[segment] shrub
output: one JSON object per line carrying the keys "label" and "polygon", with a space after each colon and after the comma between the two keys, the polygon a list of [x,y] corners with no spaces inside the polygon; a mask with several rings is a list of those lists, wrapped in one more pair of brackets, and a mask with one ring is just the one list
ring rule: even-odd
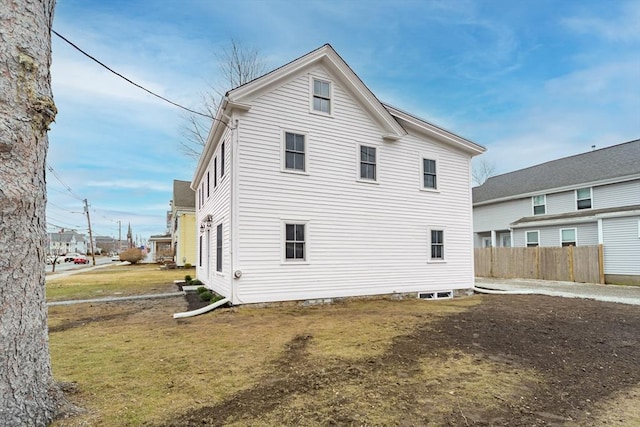
{"label": "shrub", "polygon": [[204,285],[200,280],[196,279],[193,280],[189,283],[194,286],[200,286]]}
{"label": "shrub", "polygon": [[139,261],[145,258],[145,256],[140,249],[136,248],[131,248],[120,253],[119,257],[121,261],[127,261],[131,263],[131,264],[135,264]]}
{"label": "shrub", "polygon": [[213,295],[211,291],[210,291],[207,290],[201,293],[200,294],[200,299],[203,301],[209,301],[212,299]]}
{"label": "shrub", "polygon": [[185,263],[184,266],[185,269],[189,269],[193,267],[192,266],[190,263]]}
{"label": "shrub", "polygon": [[185,281],[187,284],[191,284],[189,283],[192,282],[192,277],[190,275],[186,275],[185,277]]}
{"label": "shrub", "polygon": [[201,287],[198,287],[196,291],[200,294],[201,294],[206,291],[207,291],[207,288],[203,286],[199,286]]}

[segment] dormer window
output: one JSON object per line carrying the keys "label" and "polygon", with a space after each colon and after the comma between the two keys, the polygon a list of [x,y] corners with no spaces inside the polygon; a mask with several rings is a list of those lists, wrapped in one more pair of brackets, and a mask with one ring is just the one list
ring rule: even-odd
{"label": "dormer window", "polygon": [[313,94],[312,107],[313,111],[327,114],[331,114],[331,84],[330,82],[314,78],[313,79]]}

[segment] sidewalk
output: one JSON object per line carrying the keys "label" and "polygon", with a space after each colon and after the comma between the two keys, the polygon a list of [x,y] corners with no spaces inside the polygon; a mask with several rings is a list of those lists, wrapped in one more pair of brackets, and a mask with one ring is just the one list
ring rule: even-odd
{"label": "sidewalk", "polygon": [[607,285],[555,281],[551,281],[524,279],[496,279],[492,278],[476,277],[476,288],[481,292],[484,290],[491,290],[506,291],[510,293],[539,294],[544,295],[574,298],[583,298],[609,302],[613,302],[636,305],[640,305],[640,287],[636,286]]}

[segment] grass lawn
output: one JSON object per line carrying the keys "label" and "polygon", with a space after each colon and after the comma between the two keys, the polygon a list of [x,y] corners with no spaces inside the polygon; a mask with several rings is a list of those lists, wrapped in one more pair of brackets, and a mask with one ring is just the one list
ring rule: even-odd
{"label": "grass lawn", "polygon": [[[503,335],[491,316],[477,337],[468,333],[470,341],[456,344],[449,339],[458,331],[467,332],[472,325],[464,318],[465,313],[486,305],[491,297],[479,296],[441,301],[374,299],[354,299],[329,305],[305,307],[294,303],[261,308],[253,306],[225,308],[197,317],[174,320],[171,314],[187,309],[183,297],[138,301],[49,307],[50,346],[54,375],[58,381],[76,383],[76,391],[67,397],[86,411],[82,415],[56,421],[54,427],[89,426],[178,426],[201,425],[262,426],[285,425],[317,426],[326,425],[532,425],[528,417],[524,424],[510,424],[510,414],[525,413],[547,387],[545,372],[502,353],[510,344],[499,342],[496,350],[488,347],[491,341]],[[163,271],[145,266],[115,266],[48,282],[47,296],[57,299],[75,299],[122,293],[140,294],[174,289],[173,280],[184,277],[185,271]],[[603,411],[597,420],[616,425],[616,418],[640,422],[635,403],[640,387],[596,402],[593,398],[589,414]],[[586,426],[594,419],[565,425]],[[540,342],[531,353],[545,351]],[[522,322],[526,331],[533,329]]]}
{"label": "grass lawn", "polygon": [[61,277],[47,278],[46,283],[46,293],[47,301],[54,301],[96,298],[114,296],[136,295],[178,291],[172,281],[185,278],[186,273],[195,276],[194,269],[186,270],[181,269],[165,270],[160,270],[158,264],[136,264],[134,265],[114,265],[103,268]]}

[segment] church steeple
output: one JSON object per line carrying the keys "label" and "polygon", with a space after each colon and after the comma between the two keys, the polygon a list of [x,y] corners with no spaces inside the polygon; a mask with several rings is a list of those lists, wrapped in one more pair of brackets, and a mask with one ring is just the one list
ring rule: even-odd
{"label": "church steeple", "polygon": [[128,225],[127,238],[129,248],[133,248],[132,232],[130,221]]}

